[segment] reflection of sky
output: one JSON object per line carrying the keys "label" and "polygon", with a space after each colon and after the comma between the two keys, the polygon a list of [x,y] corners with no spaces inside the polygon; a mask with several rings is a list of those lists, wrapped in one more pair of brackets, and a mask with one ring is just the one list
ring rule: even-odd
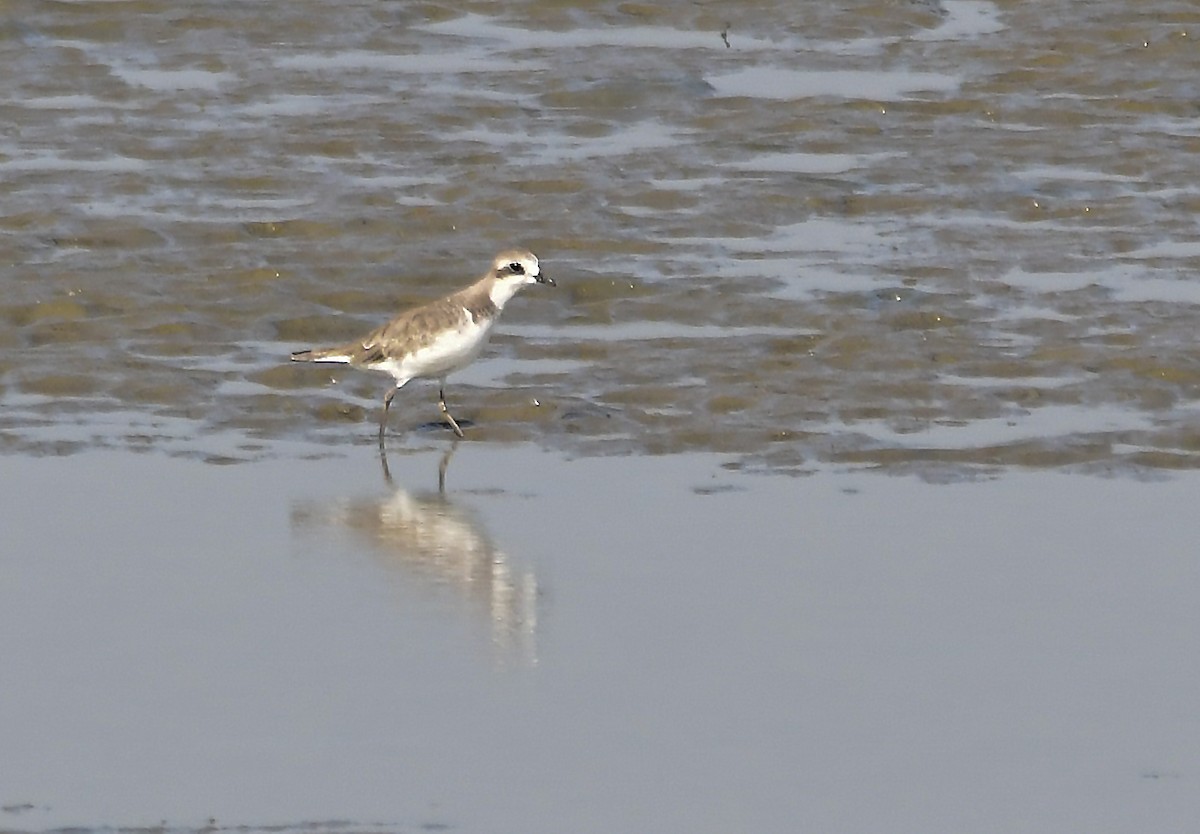
{"label": "reflection of sky", "polygon": [[[1200,798],[1186,783],[1200,767],[1194,711],[1200,632],[1194,529],[1195,474],[1154,482],[1034,473],[940,487],[910,479],[817,471],[807,478],[755,476],[725,469],[718,455],[565,460],[527,447],[463,442],[447,474],[447,503],[432,495],[440,452],[390,455],[392,472],[412,493],[384,489],[372,448],[352,456],[218,466],[157,455],[86,453],[62,458],[4,458],[0,628],[5,683],[0,722],[0,805],[33,807],[2,816],[9,828],[118,825],[223,826],[349,820],[415,830],[561,832],[566,819],[579,831],[950,831],[965,819],[986,819],[988,830],[1027,830],[1029,807],[1054,809],[1057,830],[1100,830],[1132,809],[1148,831],[1200,817]],[[453,550],[504,553],[512,575],[537,575],[545,606],[537,666],[501,662],[479,632],[464,589],[419,555]],[[292,524],[296,506],[330,514],[361,510],[381,527]],[[394,524],[407,554],[388,564],[385,525]]]}
{"label": "reflection of sky", "polygon": [[[930,449],[976,449],[1034,440],[1052,443],[1057,439],[1070,442],[1091,442],[1095,435],[1114,432],[1151,430],[1155,424],[1151,415],[1128,409],[1079,405],[1044,405],[1037,408],[1007,416],[940,423],[928,420],[856,421],[847,424],[847,428],[886,443],[891,447]],[[1018,378],[1006,381],[1008,385],[1026,388],[1059,387],[1073,381],[1052,379],[1048,384],[1033,378]]]}
{"label": "reflection of sky", "polygon": [[750,67],[726,74],[707,77],[719,96],[741,96],[785,100],[824,96],[878,100],[897,100],[919,92],[954,90],[960,83],[956,77],[937,73],[917,72],[816,71],[801,69],[794,70],[766,67]]}

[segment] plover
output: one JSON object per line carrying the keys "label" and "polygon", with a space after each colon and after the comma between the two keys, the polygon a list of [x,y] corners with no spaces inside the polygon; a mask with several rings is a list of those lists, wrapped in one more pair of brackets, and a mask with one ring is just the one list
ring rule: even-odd
{"label": "plover", "polygon": [[435,378],[439,380],[439,406],[441,414],[459,438],[464,436],[460,426],[447,409],[444,391],[447,376],[469,364],[480,355],[505,304],[525,285],[535,283],[555,286],[555,282],[541,271],[538,260],[530,251],[511,248],[496,255],[488,272],[469,286],[446,297],[406,311],[357,340],[333,347],[300,351],[290,354],[293,361],[345,364],[353,367],[386,372],[394,378],[395,384],[384,397],[379,427],[381,441],[385,433],[388,410],[397,391],[414,378]]}

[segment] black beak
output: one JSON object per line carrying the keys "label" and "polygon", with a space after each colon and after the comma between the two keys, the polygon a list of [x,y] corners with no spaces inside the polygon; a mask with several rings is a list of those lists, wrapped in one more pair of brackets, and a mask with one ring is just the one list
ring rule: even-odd
{"label": "black beak", "polygon": [[556,287],[556,282],[544,273],[539,272],[539,274],[535,277],[535,281],[552,287]]}

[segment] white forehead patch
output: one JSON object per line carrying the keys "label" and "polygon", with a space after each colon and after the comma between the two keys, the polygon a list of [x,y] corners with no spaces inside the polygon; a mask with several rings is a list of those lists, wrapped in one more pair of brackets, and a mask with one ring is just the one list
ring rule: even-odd
{"label": "white forehead patch", "polygon": [[522,273],[514,273],[505,277],[512,278],[519,278],[534,277],[540,275],[540,268],[538,260],[532,253],[528,253],[505,258],[496,259],[495,270],[501,270],[514,264],[520,265]]}

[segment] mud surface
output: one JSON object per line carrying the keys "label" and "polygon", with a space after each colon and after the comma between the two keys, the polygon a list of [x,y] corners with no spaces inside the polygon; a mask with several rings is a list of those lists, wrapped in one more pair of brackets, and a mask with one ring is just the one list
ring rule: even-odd
{"label": "mud surface", "polygon": [[[537,251],[559,290],[532,289],[511,304],[486,360],[451,381],[450,400],[477,440],[529,440],[578,455],[718,451],[745,467],[798,473],[826,463],[944,476],[1010,465],[1139,473],[1200,465],[1197,242],[1198,58],[1191,2],[1036,4],[976,2],[673,4],[425,3],[292,4],[200,7],[137,0],[118,3],[6,3],[1,6],[0,201],[0,452],[67,452],[91,447],[150,448],[226,461],[288,454],[288,440],[368,444],[387,377],[289,366],[289,350],[355,335],[408,304],[452,290],[480,272],[494,250],[518,241]],[[415,383],[393,407],[394,442],[433,434],[435,391]]]}

